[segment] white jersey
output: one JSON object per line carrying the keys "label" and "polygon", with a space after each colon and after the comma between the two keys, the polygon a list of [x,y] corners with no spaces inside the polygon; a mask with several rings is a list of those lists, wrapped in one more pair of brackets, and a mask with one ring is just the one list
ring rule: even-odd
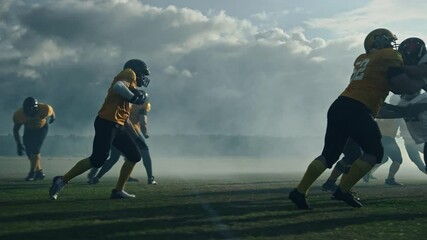
{"label": "white jersey", "polygon": [[[416,144],[419,144],[427,142],[427,111],[422,111],[424,112],[420,112],[416,118],[404,118],[406,123],[407,129]],[[400,100],[398,104],[398,106],[407,106],[412,104],[421,103],[427,103],[427,93],[425,92],[408,101],[402,98]],[[402,133],[402,137],[406,140],[405,137],[408,137],[403,134]]]}

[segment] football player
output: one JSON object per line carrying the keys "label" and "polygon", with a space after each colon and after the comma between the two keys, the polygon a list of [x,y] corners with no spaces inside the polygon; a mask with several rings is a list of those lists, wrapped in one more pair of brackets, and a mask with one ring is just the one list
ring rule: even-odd
{"label": "football player", "polygon": [[[30,170],[25,180],[30,181],[45,179],[45,175],[42,170],[41,163],[41,155],[40,151],[44,141],[48,132],[48,123],[50,124],[55,121],[55,113],[53,109],[50,105],[43,103],[39,103],[34,97],[27,97],[24,101],[22,107],[15,112],[13,116],[14,127],[13,128],[13,133],[17,146],[17,155],[22,156],[25,152],[30,162]],[[24,125],[23,144],[22,144],[19,132],[22,125]]]}
{"label": "football player", "polygon": [[407,70],[403,67],[403,61],[401,55],[395,50],[397,37],[388,29],[380,28],[372,31],[366,37],[364,43],[365,53],[358,56],[354,63],[354,71],[350,78],[350,83],[338,98],[333,102],[328,111],[327,118],[327,126],[324,147],[320,156],[314,159],[309,165],[297,187],[289,193],[290,200],[300,209],[310,209],[306,196],[311,185],[327,168],[331,168],[337,161],[342,152],[348,138],[351,137],[361,148],[363,153],[352,165],[348,173],[341,180],[338,187],[333,194],[332,199],[343,201],[353,207],[358,208],[362,207],[361,201],[349,191],[353,186],[378,163],[382,160],[384,150],[381,141],[381,134],[378,126],[374,119],[390,91],[398,93],[418,90],[426,85],[419,72]]}
{"label": "football player", "polygon": [[144,104],[147,100],[148,96],[144,91],[142,95],[134,94],[136,87],[147,87],[150,81],[147,77],[150,73],[145,62],[138,59],[131,59],[125,63],[122,71],[113,80],[103,104],[94,122],[95,132],[93,143],[93,148],[91,156],[80,161],[66,173],[62,176],[57,176],[53,178],[52,186],[49,190],[49,195],[52,200],[56,200],[59,193],[70,180],[93,167],[99,168],[104,164],[108,157],[112,146],[116,147],[127,158],[122,166],[116,186],[112,191],[111,196],[112,199],[121,198],[134,198],[135,196],[124,191],[124,187],[135,165],[141,158],[138,148],[134,141],[126,132],[124,128],[125,122],[127,121],[133,104],[140,105]]}
{"label": "football player", "polygon": [[[418,147],[414,147],[414,143],[418,145],[424,144],[422,152],[425,152],[427,139],[427,93],[421,93],[421,90],[416,90],[406,94],[402,94],[398,106],[403,107],[407,107],[412,115],[404,116],[404,119],[406,124],[406,128],[402,128],[405,145],[411,160],[420,168],[423,167],[419,160]],[[415,76],[427,76],[427,50],[424,41],[421,39],[416,37],[412,37],[404,40],[399,46],[398,50],[402,55],[405,65],[406,70],[411,74]],[[424,173],[427,173],[427,159],[424,154]],[[406,129],[411,137],[408,137],[405,133]],[[386,107],[392,108],[396,106],[388,105]],[[426,86],[422,89],[426,90]]]}
{"label": "football player", "polygon": [[[152,172],[152,163],[151,158],[148,147],[144,139],[149,138],[147,126],[148,122],[147,114],[151,109],[151,105],[148,101],[142,105],[138,105],[133,107],[130,114],[129,119],[125,124],[125,128],[128,133],[134,139],[138,146],[142,157],[144,166],[146,170],[147,176],[147,183],[151,185],[157,185],[157,183],[154,179]],[[97,174],[98,168],[92,168],[88,176],[89,179],[88,184],[97,184],[104,174],[109,171],[112,167],[119,159],[122,154],[119,150],[113,147],[111,153],[110,157],[101,168]],[[138,181],[138,179],[132,178],[129,177],[128,181]]]}

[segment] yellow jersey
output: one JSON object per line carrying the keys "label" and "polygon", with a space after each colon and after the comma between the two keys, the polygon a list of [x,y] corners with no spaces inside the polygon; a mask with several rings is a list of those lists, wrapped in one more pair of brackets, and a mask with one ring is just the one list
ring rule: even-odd
{"label": "yellow jersey", "polygon": [[390,86],[387,75],[388,69],[391,67],[403,67],[403,61],[401,55],[395,50],[391,48],[382,49],[376,50],[368,54],[362,54],[358,56],[354,63],[354,70],[350,80],[351,80],[348,86],[341,95],[354,99],[362,103],[370,109],[374,116],[377,114],[384,102],[390,90]]}
{"label": "yellow jersey", "polygon": [[113,91],[114,84],[118,81],[123,81],[128,88],[132,90],[136,89],[136,74],[130,69],[125,69],[119,73],[114,79],[108,91],[108,93],[100,110],[98,113],[98,115],[100,118],[114,122],[120,125],[124,125],[130,114],[131,108],[132,108],[132,104],[126,100],[121,96]]}
{"label": "yellow jersey", "polygon": [[24,124],[25,128],[32,129],[39,129],[43,127],[44,127],[47,122],[47,118],[52,116],[53,114],[54,116],[54,111],[52,107],[50,105],[42,103],[38,103],[37,113],[32,117],[30,117],[25,114],[23,108],[18,109],[14,114],[13,117],[13,122],[16,124]]}

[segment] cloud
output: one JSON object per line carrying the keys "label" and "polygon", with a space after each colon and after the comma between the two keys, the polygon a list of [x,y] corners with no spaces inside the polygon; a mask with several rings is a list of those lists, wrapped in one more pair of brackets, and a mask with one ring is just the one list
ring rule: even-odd
{"label": "cloud", "polygon": [[[9,123],[13,113],[20,105],[26,96],[33,96],[52,105],[57,113],[57,120],[50,130],[54,133],[93,135],[93,120],[102,103],[113,78],[121,69],[126,60],[137,57],[146,61],[152,73],[150,85],[148,89],[153,108],[150,114],[150,126],[152,134],[177,133],[265,135],[279,136],[323,134],[327,107],[347,83],[355,53],[355,38],[328,41],[320,36],[308,37],[303,27],[287,31],[280,28],[259,28],[249,21],[229,16],[224,11],[207,15],[195,9],[170,6],[161,8],[143,4],[137,0],[121,1],[88,1],[67,0],[63,1],[41,1],[31,4],[24,2],[2,2],[0,6],[0,25],[1,35],[0,49],[5,50],[0,59],[0,93],[3,99],[0,111],[0,121]],[[0,133],[11,133],[11,125],[3,124],[0,128]],[[323,27],[320,20],[313,20],[310,27]]]}
{"label": "cloud", "polygon": [[341,37],[348,35],[358,34],[361,32],[367,33],[376,28],[384,27],[389,29],[396,33],[404,33],[403,36],[407,38],[407,34],[412,35],[422,31],[424,36],[427,32],[421,28],[415,32],[416,22],[424,22],[427,18],[424,10],[427,6],[427,2],[420,0],[411,1],[410,3],[404,3],[398,0],[371,0],[365,5],[351,10],[334,14],[329,17],[309,19],[305,22],[309,28],[318,29],[326,29]]}

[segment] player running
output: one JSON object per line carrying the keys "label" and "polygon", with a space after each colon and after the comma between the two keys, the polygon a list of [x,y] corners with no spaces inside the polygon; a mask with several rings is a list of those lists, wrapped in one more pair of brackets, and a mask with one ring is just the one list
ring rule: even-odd
{"label": "player running", "polygon": [[[351,188],[368,172],[377,164],[381,162],[383,155],[383,149],[380,130],[374,118],[380,109],[390,90],[397,93],[414,91],[423,88],[425,84],[420,75],[416,75],[417,78],[410,78],[406,72],[410,70],[403,67],[403,61],[401,55],[394,49],[397,39],[393,33],[386,29],[381,28],[374,30],[367,35],[364,42],[365,53],[357,57],[354,63],[354,69],[349,85],[337,99],[333,102],[328,111],[327,127],[325,137],[325,144],[321,155],[311,162],[299,184],[289,195],[290,200],[300,209],[311,209],[306,199],[309,188],[314,182],[327,168],[331,168],[338,160],[349,137],[353,139],[361,148],[363,153],[352,165],[346,177],[341,179],[339,186],[333,194],[333,199],[342,201],[355,208],[363,207],[359,199],[350,192]],[[415,74],[411,71],[410,74]]]}
{"label": "player running", "polygon": [[126,132],[124,128],[125,123],[128,119],[133,104],[142,105],[147,101],[148,95],[143,91],[141,95],[137,92],[136,87],[147,87],[150,81],[147,77],[150,73],[146,64],[142,61],[138,59],[133,59],[126,62],[121,72],[113,80],[103,104],[94,122],[95,132],[95,136],[93,142],[93,148],[91,156],[80,161],[64,175],[54,177],[49,193],[50,198],[53,200],[57,199],[59,193],[70,180],[93,167],[101,167],[106,161],[113,146],[120,150],[126,158],[125,162],[122,166],[116,186],[112,191],[111,196],[112,199],[121,198],[134,198],[135,196],[124,191],[124,187],[135,165],[142,158],[136,144],[130,136]]}

